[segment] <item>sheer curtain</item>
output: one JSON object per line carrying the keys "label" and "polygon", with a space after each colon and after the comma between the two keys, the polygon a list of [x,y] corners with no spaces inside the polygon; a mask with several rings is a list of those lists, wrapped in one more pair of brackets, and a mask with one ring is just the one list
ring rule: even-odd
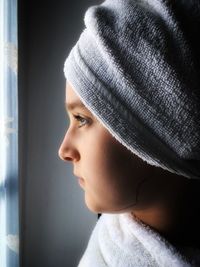
{"label": "sheer curtain", "polygon": [[19,235],[18,182],[18,108],[17,75],[17,0],[0,0],[0,267],[15,267],[19,266]]}

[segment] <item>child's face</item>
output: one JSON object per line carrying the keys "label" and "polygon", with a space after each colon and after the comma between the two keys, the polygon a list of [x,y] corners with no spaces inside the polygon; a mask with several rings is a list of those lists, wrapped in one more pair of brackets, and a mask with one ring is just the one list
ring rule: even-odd
{"label": "child's face", "polygon": [[[151,186],[143,186],[152,177],[154,167],[141,160],[116,140],[108,131],[92,114],[86,107],[80,107],[76,106],[72,109],[68,108],[70,124],[59,150],[59,155],[62,160],[69,161],[73,164],[74,171],[74,175],[82,178],[82,187],[85,193],[85,201],[88,208],[95,213],[115,213],[128,212],[134,209],[140,209],[144,203],[151,203],[148,194],[152,194],[155,183],[151,181]],[[66,101],[67,105],[75,102],[82,103],[69,83],[67,83],[66,90]],[[79,121],[74,118],[73,115],[78,116]],[[136,205],[136,196],[138,192],[138,199]]]}

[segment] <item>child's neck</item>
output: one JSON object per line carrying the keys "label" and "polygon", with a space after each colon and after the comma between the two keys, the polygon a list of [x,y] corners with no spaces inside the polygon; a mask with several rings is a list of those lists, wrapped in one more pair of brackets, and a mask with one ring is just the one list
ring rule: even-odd
{"label": "child's neck", "polygon": [[200,221],[200,180],[190,180],[188,179],[183,191],[179,192],[174,191],[174,195],[170,194],[170,199],[167,199],[155,207],[141,211],[133,211],[134,216],[157,231],[167,239],[171,243],[176,246],[192,246],[200,249],[200,227],[199,229]]}

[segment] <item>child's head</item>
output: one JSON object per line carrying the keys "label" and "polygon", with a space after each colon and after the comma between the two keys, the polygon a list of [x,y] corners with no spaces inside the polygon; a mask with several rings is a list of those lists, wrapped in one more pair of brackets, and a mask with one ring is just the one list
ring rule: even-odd
{"label": "child's head", "polygon": [[[159,196],[158,188],[166,186],[166,191],[177,184],[185,186],[187,178],[200,179],[200,126],[199,122],[200,112],[199,74],[197,70],[198,60],[195,54],[194,40],[187,39],[193,35],[182,31],[181,24],[177,23],[176,5],[181,4],[176,1],[169,4],[165,1],[158,1],[106,0],[101,5],[90,7],[85,14],[85,28],[66,60],[64,70],[67,82],[66,95],[66,103],[76,99],[85,105],[84,118],[70,116],[71,125],[67,132],[59,153],[62,159],[72,160],[75,175],[88,179],[88,193],[85,200],[92,209],[101,212],[116,212],[136,203],[137,191],[148,189],[146,193],[140,194],[145,198],[142,203],[150,203]],[[186,24],[183,11],[181,20]],[[144,185],[140,189],[139,183]],[[188,24],[192,22],[188,18]],[[76,109],[76,115],[80,109]],[[179,10],[184,10],[179,6]],[[87,122],[87,113],[89,118]]]}
{"label": "child's head", "polygon": [[168,199],[179,195],[178,192],[182,190],[186,179],[157,167],[148,164],[133,153],[117,141],[101,123],[85,106],[70,84],[71,83],[67,83],[66,90],[66,108],[70,120],[70,124],[59,150],[59,155],[62,160],[69,161],[73,164],[74,175],[83,179],[81,185],[85,192],[85,200],[86,204],[91,211],[98,213],[118,213],[135,210],[135,211],[146,210],[156,206],[159,202],[161,204]]}

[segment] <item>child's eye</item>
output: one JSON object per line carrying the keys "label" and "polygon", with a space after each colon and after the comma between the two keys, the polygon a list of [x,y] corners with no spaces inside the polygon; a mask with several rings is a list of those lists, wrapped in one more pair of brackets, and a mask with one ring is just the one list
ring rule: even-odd
{"label": "child's eye", "polygon": [[83,126],[89,122],[88,120],[84,118],[79,115],[73,115],[74,118],[81,123],[78,127],[82,127]]}

